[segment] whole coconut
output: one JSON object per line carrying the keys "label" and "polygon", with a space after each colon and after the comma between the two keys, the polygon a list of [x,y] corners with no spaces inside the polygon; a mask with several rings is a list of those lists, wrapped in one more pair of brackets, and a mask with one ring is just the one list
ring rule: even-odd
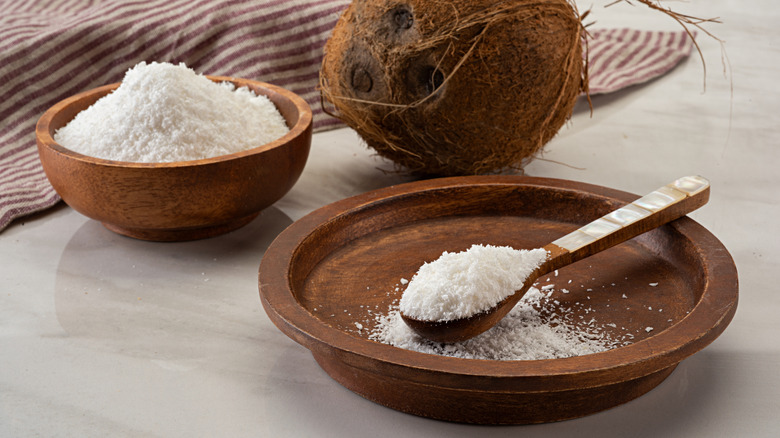
{"label": "whole coconut", "polygon": [[342,15],[326,45],[321,74],[321,88],[324,99],[333,105],[335,114],[359,133],[366,143],[380,154],[414,172],[436,175],[458,175],[486,173],[520,167],[552,138],[570,116],[577,97],[587,84],[582,54],[583,27],[575,7],[567,0],[354,0]]}

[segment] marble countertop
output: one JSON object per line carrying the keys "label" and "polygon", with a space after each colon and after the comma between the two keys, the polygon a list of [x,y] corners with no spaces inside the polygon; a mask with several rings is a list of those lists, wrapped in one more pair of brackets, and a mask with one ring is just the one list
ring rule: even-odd
{"label": "marble countertop", "polygon": [[[642,436],[774,436],[780,425],[780,317],[780,298],[773,276],[780,271],[780,197],[774,185],[780,185],[780,138],[778,78],[780,71],[780,14],[773,1],[669,3],[699,16],[719,16],[724,24],[709,27],[725,44],[730,73],[724,77],[720,43],[700,34],[699,42],[706,62],[706,76],[700,59],[694,54],[668,74],[649,83],[593,99],[593,113],[580,101],[569,124],[547,146],[543,157],[527,166],[526,175],[576,180],[641,194],[687,174],[703,174],[713,183],[710,204],[690,215],[724,243],[736,262],[740,278],[740,304],[732,323],[715,342],[683,362],[660,386],[634,401],[582,419],[534,426],[484,427],[452,424],[404,414],[363,399],[338,384],[317,366],[308,351],[280,332],[267,317],[258,298],[257,270],[265,249],[283,229],[312,210],[348,196],[410,180],[368,150],[349,128],[315,134],[307,168],[292,191],[243,229],[216,238],[186,243],[150,243],[118,236],[62,204],[46,212],[18,220],[0,234],[0,436],[449,436]],[[597,1],[591,14],[597,26],[676,30],[676,24],[639,6],[618,5],[607,8]]]}

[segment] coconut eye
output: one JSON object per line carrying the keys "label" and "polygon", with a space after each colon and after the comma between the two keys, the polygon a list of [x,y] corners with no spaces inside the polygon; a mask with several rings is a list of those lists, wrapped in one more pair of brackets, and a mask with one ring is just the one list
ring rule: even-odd
{"label": "coconut eye", "polygon": [[366,93],[371,91],[373,87],[373,80],[370,74],[364,67],[358,66],[353,70],[351,80],[351,84],[354,90],[361,92]]}
{"label": "coconut eye", "polygon": [[420,78],[420,81],[423,85],[427,96],[433,93],[444,83],[444,76],[442,72],[435,67],[432,66],[422,70]]}
{"label": "coconut eye", "polygon": [[445,81],[445,73],[432,63],[436,61],[426,56],[421,59],[412,60],[407,66],[403,68],[406,72],[406,88],[409,92],[408,97],[414,100],[422,99],[431,96],[432,99],[436,100],[444,94],[442,87]]}
{"label": "coconut eye", "polygon": [[404,6],[400,6],[394,10],[392,14],[392,19],[397,31],[401,31],[406,30],[411,28],[414,20],[412,12]]}

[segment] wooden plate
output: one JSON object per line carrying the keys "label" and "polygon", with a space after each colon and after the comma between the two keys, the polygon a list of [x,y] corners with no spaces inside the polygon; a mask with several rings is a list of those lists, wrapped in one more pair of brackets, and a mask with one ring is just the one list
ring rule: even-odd
{"label": "wooden plate", "polygon": [[703,227],[686,217],[559,271],[549,282],[570,285],[570,293],[556,297],[565,306],[587,301],[588,306],[571,306],[604,323],[614,323],[615,336],[631,332],[633,344],[590,355],[560,359],[524,361],[496,361],[452,358],[409,351],[367,339],[377,311],[385,313],[402,292],[397,289],[401,278],[410,279],[422,263],[437,258],[444,250],[461,251],[476,242],[535,249],[639,197],[609,188],[569,181],[511,176],[491,176],[436,179],[394,186],[346,199],[312,212],[281,233],[264,255],[259,272],[260,296],[267,314],[280,330],[309,349],[320,366],[339,383],[368,399],[403,412],[450,421],[488,424],[549,422],[587,415],[633,400],[662,382],[679,362],[710,344],[727,326],[736,311],[738,292],[737,272],[732,259],[722,244]]}

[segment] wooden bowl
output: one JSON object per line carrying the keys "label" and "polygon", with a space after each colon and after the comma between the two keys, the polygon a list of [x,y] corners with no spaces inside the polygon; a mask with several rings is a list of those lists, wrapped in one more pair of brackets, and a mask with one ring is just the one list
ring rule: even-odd
{"label": "wooden bowl", "polygon": [[200,160],[164,163],[138,163],[114,161],[86,156],[72,151],[56,143],[53,138],[54,132],[96,101],[116,88],[120,84],[111,84],[78,94],[59,102],[44,113],[37,123],[36,134],[39,155],[45,172],[53,187],[65,202],[79,212],[102,223],[107,228],[118,233],[140,239],[162,241],[178,241],[205,238],[231,231],[248,223],[262,210],[271,205],[288,192],[302,172],[310,150],[312,127],[312,112],[308,104],[294,93],[273,85],[245,79],[210,76],[213,81],[230,81],[238,87],[247,86],[257,94],[265,95],[274,103],[286,121],[291,131],[275,141],[246,151]]}
{"label": "wooden bowl", "polygon": [[[615,324],[614,336],[629,331],[635,338],[632,344],[595,354],[561,359],[518,361],[496,361],[453,358],[405,350],[367,339],[377,311],[385,313],[403,292],[396,289],[401,278],[410,279],[422,263],[437,258],[443,250],[460,251],[477,242],[525,248],[537,248],[637,198],[632,194],[587,184],[559,180],[509,176],[440,178],[400,185],[359,195],[324,207],[300,219],[281,233],[264,254],[259,270],[260,298],[269,317],[282,332],[309,349],[322,368],[345,387],[375,402],[408,413],[450,421],[487,424],[548,422],[588,415],[637,398],[663,381],[679,362],[710,344],[727,326],[736,311],[738,288],[736,267],[723,245],[703,227],[686,217],[567,267],[548,280],[572,290],[554,295],[562,307],[572,308],[572,319],[586,315],[604,324]],[[587,302],[587,307],[576,307],[575,302]]]}

